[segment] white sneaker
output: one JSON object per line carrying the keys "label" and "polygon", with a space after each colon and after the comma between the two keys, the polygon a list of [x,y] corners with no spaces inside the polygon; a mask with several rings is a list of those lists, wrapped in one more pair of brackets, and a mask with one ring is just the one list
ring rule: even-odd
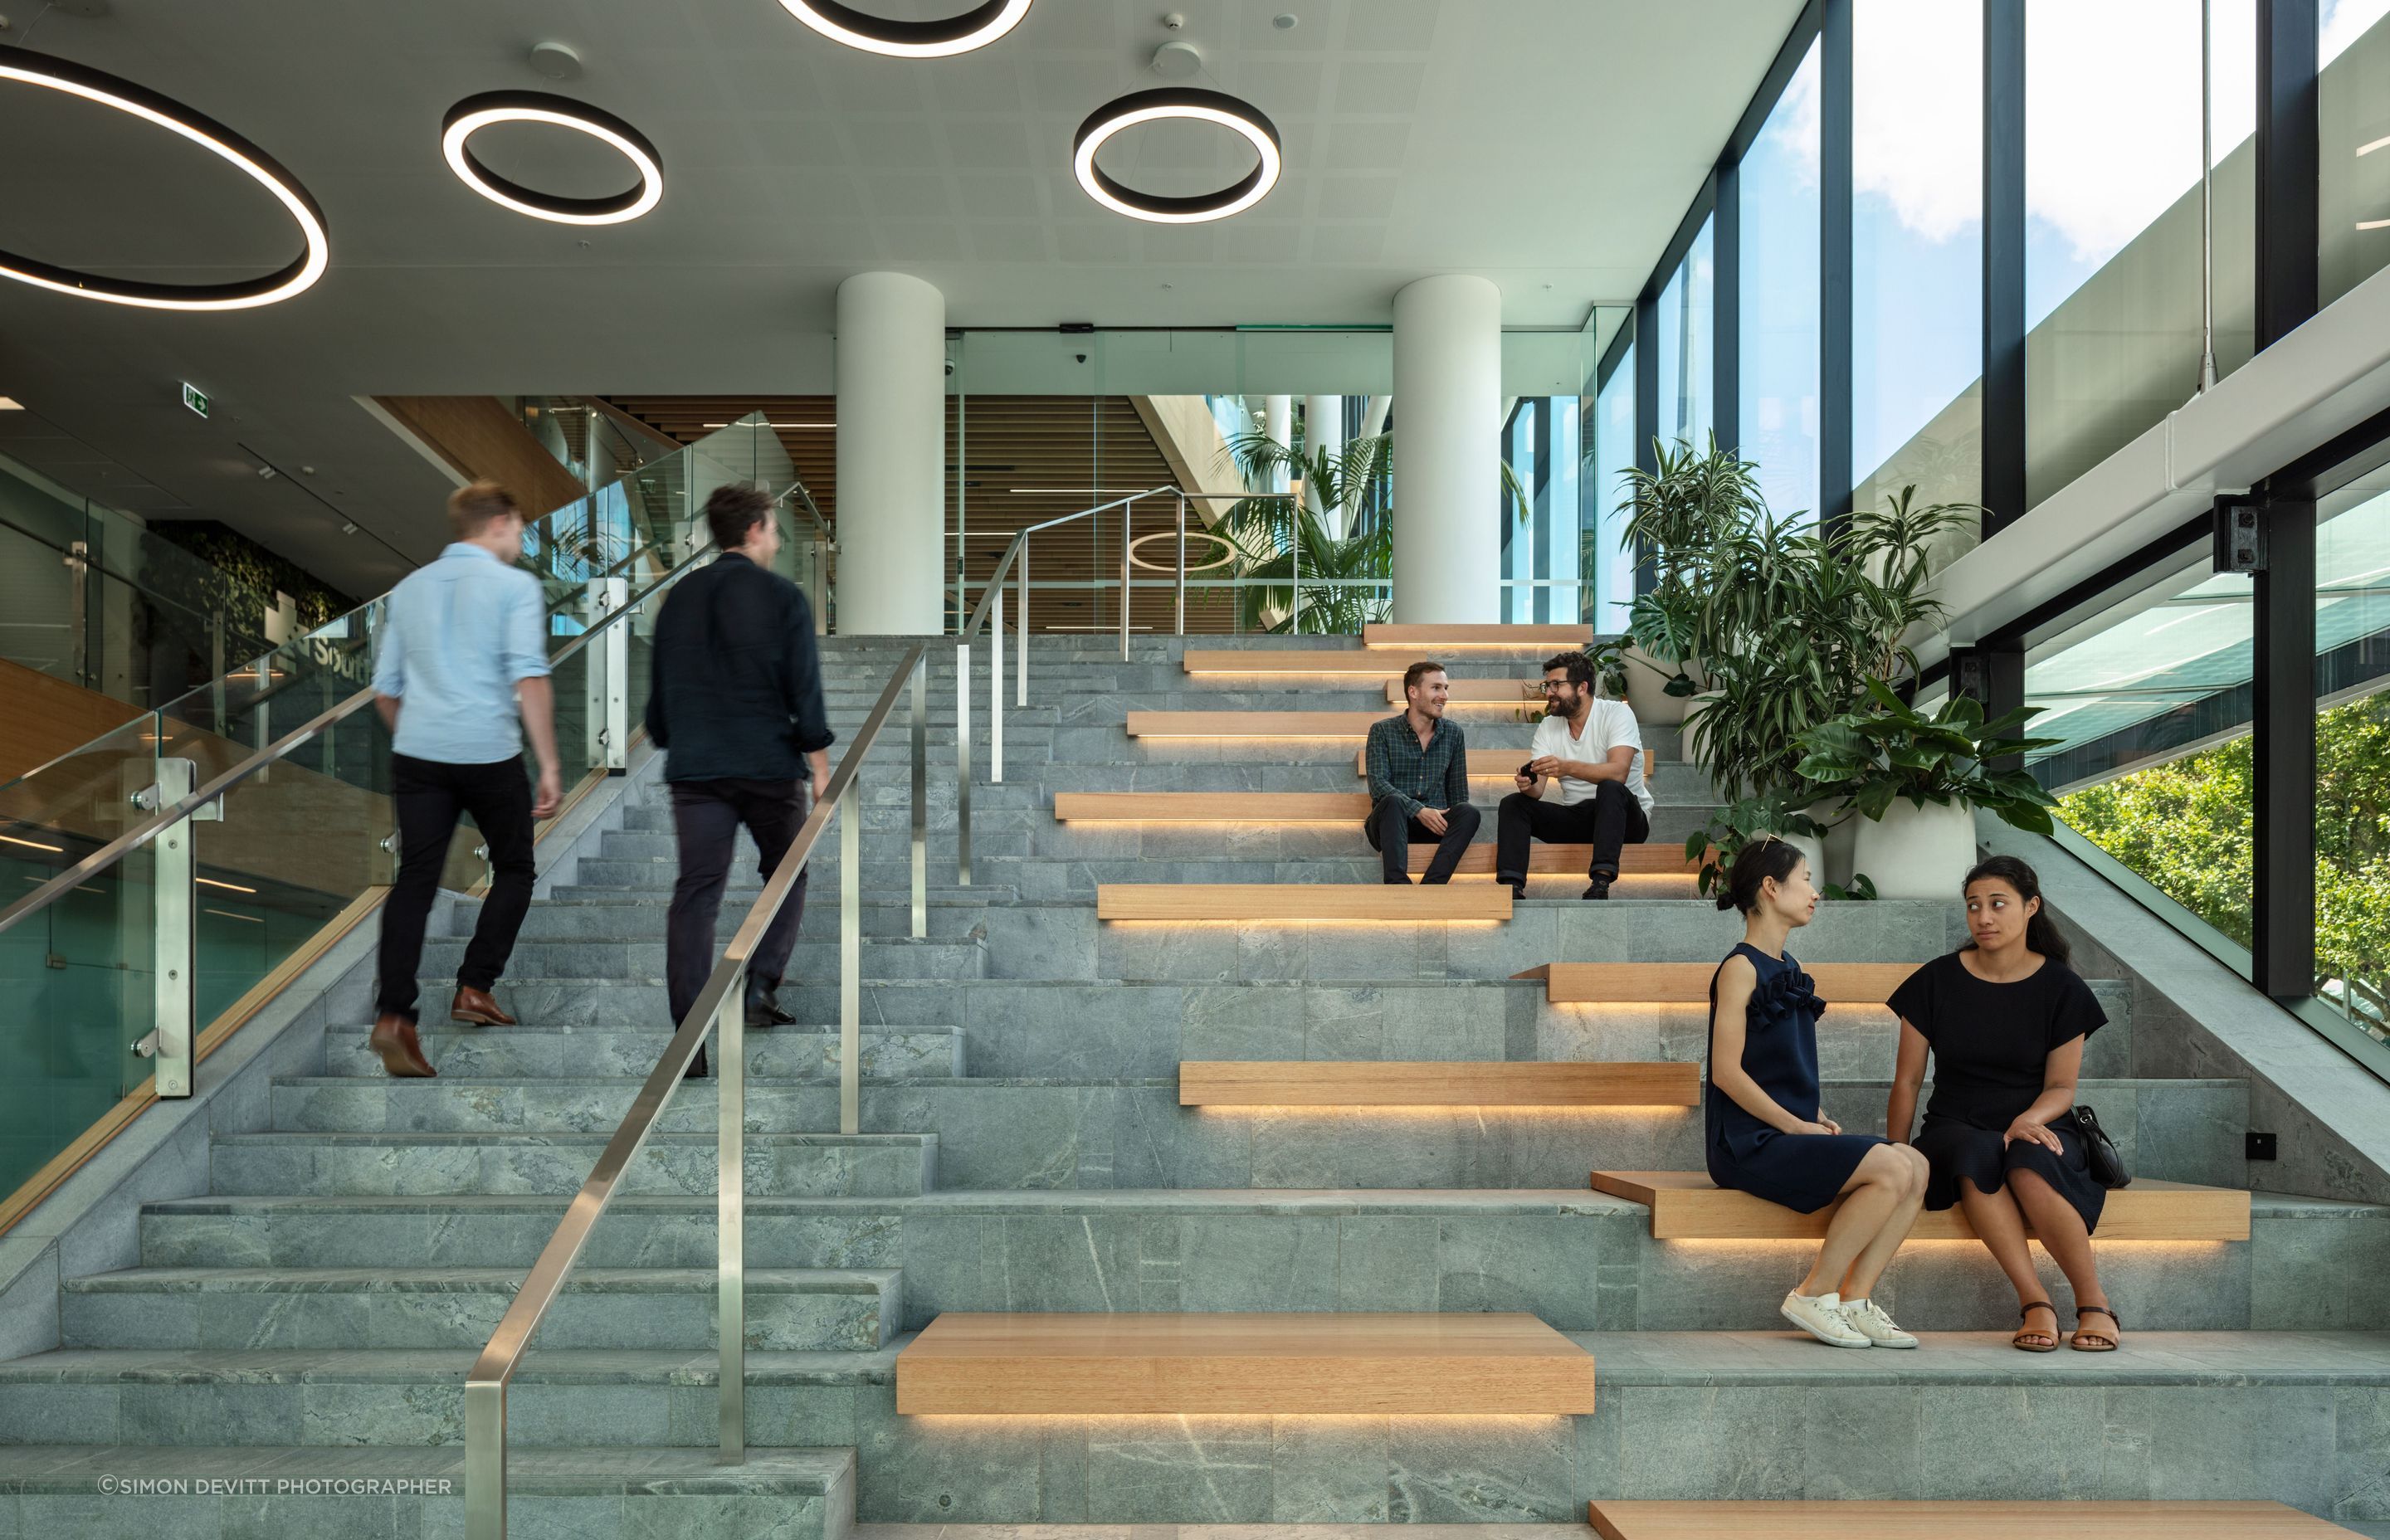
{"label": "white sneaker", "polygon": [[1841,1302],[1840,1311],[1846,1323],[1868,1338],[1872,1346],[1885,1348],[1915,1348],[1920,1344],[1917,1337],[1905,1331],[1871,1299]]}
{"label": "white sneaker", "polygon": [[1830,1291],[1812,1298],[1789,1291],[1780,1308],[1781,1315],[1823,1343],[1835,1347],[1866,1348],[1871,1345],[1870,1339],[1845,1319],[1836,1292]]}

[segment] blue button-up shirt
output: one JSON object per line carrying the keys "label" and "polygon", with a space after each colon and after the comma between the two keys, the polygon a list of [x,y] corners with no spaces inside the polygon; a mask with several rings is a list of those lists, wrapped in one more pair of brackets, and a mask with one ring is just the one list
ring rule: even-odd
{"label": "blue button-up shirt", "polygon": [[476,545],[461,542],[446,545],[438,560],[403,579],[387,600],[373,681],[375,691],[403,701],[392,745],[395,753],[443,764],[474,764],[502,762],[521,752],[521,738],[515,686],[520,679],[547,676],[546,603],[537,579]]}

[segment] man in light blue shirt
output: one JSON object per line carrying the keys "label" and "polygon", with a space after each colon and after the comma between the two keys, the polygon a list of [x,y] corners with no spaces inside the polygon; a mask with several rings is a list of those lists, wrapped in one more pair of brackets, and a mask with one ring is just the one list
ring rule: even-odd
{"label": "man in light blue shirt", "polygon": [[[524,521],[511,493],[487,481],[459,489],[447,503],[455,539],[431,564],[403,579],[388,599],[378,640],[373,684],[380,714],[392,734],[393,798],[398,828],[399,874],[382,911],[376,1023],[369,1042],[391,1075],[433,1076],[417,1036],[417,976],[428,918],[459,815],[469,813],[488,847],[493,879],[459,972],[451,1020],[480,1026],[516,1024],[490,995],[509,956],[533,891],[533,823],[553,814],[560,802],[560,776],[555,745],[545,600],[537,579],[519,567]],[[535,793],[525,773],[520,743],[527,733],[540,764]]]}

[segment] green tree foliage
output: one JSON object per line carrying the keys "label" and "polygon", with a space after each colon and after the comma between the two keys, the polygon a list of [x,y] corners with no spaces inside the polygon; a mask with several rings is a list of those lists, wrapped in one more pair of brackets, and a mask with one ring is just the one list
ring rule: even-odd
{"label": "green tree foliage", "polygon": [[[2058,804],[2062,819],[2221,931],[2245,945],[2251,939],[2253,764],[2251,740],[2245,736],[2209,751],[2071,793]],[[2370,996],[2390,985],[2390,695],[2379,694],[2319,713],[2316,789],[2318,951],[2319,980],[2347,980]]]}

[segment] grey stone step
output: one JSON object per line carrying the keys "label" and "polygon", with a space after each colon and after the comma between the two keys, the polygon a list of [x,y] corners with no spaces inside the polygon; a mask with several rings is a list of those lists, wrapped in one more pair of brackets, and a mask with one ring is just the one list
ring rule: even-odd
{"label": "grey stone step", "polygon": [[[1652,1239],[1645,1210],[1578,1187],[1565,1189],[1214,1189],[937,1191],[910,1198],[751,1199],[745,1219],[751,1267],[902,1267],[907,1326],[920,1327],[943,1310],[1055,1311],[1523,1310],[1568,1330],[1774,1329],[1777,1303],[1807,1265],[1813,1248],[1790,1242],[1688,1244]],[[2125,1242],[2099,1246],[2102,1278],[2132,1328],[2234,1329],[2390,1329],[2390,1292],[2377,1287],[2390,1251],[2390,1209],[2254,1194],[2251,1242],[2189,1246]],[[298,1267],[502,1264],[528,1267],[565,1211],[560,1197],[207,1197],[150,1202],[141,1215],[142,1255],[151,1264]],[[1986,1252],[1974,1243],[1934,1242],[1907,1247],[1887,1275],[1882,1298],[1907,1325],[1935,1329],[1998,1328],[2013,1320],[2014,1297]],[[713,1200],[662,1195],[619,1199],[592,1237],[585,1265],[711,1268],[714,1252]],[[2069,1298],[2049,1262],[2037,1254],[2046,1282]]]}
{"label": "grey stone step", "polygon": [[[610,902],[583,897],[533,905],[519,932],[520,943],[548,941],[654,942],[663,936],[669,905],[668,893],[624,893]],[[957,940],[969,936],[996,899],[976,896],[930,899],[926,906],[931,939]],[[862,932],[867,938],[910,938],[910,897],[874,892],[861,905]],[[837,895],[826,890],[816,898],[809,892],[799,932],[802,939],[837,940],[841,920]],[[724,902],[714,930],[717,942],[726,942],[745,920],[746,906]],[[478,902],[457,904],[452,935],[469,936],[480,911]]]}
{"label": "grey stone step", "polygon": [[[665,977],[666,945],[659,933],[649,941],[570,940],[529,940],[517,943],[507,964],[506,979],[515,986],[545,981],[612,980],[660,982]],[[861,964],[867,977],[965,979],[978,976],[984,968],[984,944],[973,936],[918,939],[906,935],[867,937],[861,948]],[[801,937],[790,953],[788,977],[837,977],[840,956],[838,941]],[[418,976],[428,985],[443,981],[452,985],[469,943],[463,938],[448,937],[427,941]]]}
{"label": "grey stone step", "polygon": [[[525,1277],[520,1267],[299,1268],[143,1267],[64,1280],[60,1301],[61,1346],[188,1349],[477,1348],[487,1342]],[[537,1342],[554,1348],[712,1349],[718,1340],[716,1272],[706,1268],[578,1268],[540,1325]],[[867,1351],[883,1346],[904,1315],[897,1269],[753,1269],[744,1272],[744,1341],[751,1350]]]}
{"label": "grey stone step", "polygon": [[[866,1083],[859,1090],[864,1132],[935,1136],[940,1182],[953,1187],[1300,1187],[1551,1188],[1583,1185],[1593,1170],[1703,1170],[1705,1153],[1700,1111],[1682,1108],[1354,1108],[1183,1109],[1175,1077],[1138,1080],[927,1079]],[[462,1135],[610,1134],[628,1112],[639,1083],[632,1079],[532,1081],[402,1080],[326,1077],[277,1079],[269,1103],[276,1129],[359,1135],[431,1130]],[[2153,1178],[2239,1187],[2246,1183],[2247,1085],[2242,1081],[2084,1081],[2079,1097],[2095,1107],[2133,1172]],[[745,1124],[754,1135],[836,1126],[839,1091],[833,1084],[761,1081],[746,1087]],[[1826,1085],[1828,1110],[1854,1132],[1882,1132],[1887,1085],[1864,1082]],[[661,1129],[707,1135],[715,1127],[713,1088],[691,1083],[664,1111]]]}
{"label": "grey stone step", "polygon": [[[332,1133],[278,1131],[216,1136],[212,1149],[211,1187],[220,1194],[575,1193],[588,1175],[608,1136],[573,1134]],[[762,1194],[846,1194],[881,1196],[918,1193],[934,1185],[936,1137],[920,1134],[750,1134],[746,1140],[746,1191]],[[713,1193],[715,1186],[716,1152],[713,1136],[657,1132],[623,1175],[623,1192]]]}
{"label": "grey stone step", "polygon": [[[572,1076],[644,1076],[651,1070],[672,1034],[660,1015],[650,1026],[566,1028],[522,1026],[496,1030],[426,1023],[418,1037],[425,1054],[443,1077],[551,1079]],[[965,1073],[964,1033],[950,1026],[894,1028],[872,1027],[861,1031],[861,1072],[867,1080],[922,1075],[954,1076]],[[750,1076],[787,1079],[835,1080],[839,1072],[838,1030],[816,1025],[752,1030],[745,1034]],[[367,1047],[368,1026],[336,1027],[327,1033],[326,1072],[332,1076],[383,1078],[382,1061]]]}
{"label": "grey stone step", "polygon": [[[893,1415],[893,1354],[749,1354],[748,1441],[767,1448],[840,1430],[859,1448],[857,1518],[867,1521],[1178,1522],[1570,1521],[1595,1496],[1832,1497],[1857,1489],[1882,1496],[1960,1498],[2016,1489],[2019,1438],[2083,1454],[2035,1467],[2037,1495],[2050,1498],[2274,1497],[2319,1513],[2362,1511],[2382,1481],[2381,1421],[2390,1387],[2390,1335],[2361,1332],[2139,1332],[2119,1354],[2017,1354],[2002,1332],[1928,1335],[1918,1352],[1830,1353],[1788,1333],[1587,1333],[1576,1338],[1604,1367],[1601,1409],[1578,1418],[1340,1418],[1330,1437],[1317,1418],[1045,1418],[902,1419]],[[0,1365],[0,1440],[36,1431],[59,1440],[286,1446],[456,1443],[469,1352],[161,1353],[61,1350]],[[710,1429],[713,1354],[533,1350],[509,1393],[516,1431],[587,1425],[587,1439],[627,1447],[687,1446],[699,1418]],[[1051,1476],[1084,1471],[1064,1489]]]}
{"label": "grey stone step", "polygon": [[[77,1540],[348,1535],[449,1537],[464,1534],[465,1475],[462,1446],[208,1446],[131,1444],[0,1446],[0,1518],[14,1536],[71,1535]],[[652,1540],[672,1534],[772,1535],[783,1540],[845,1540],[852,1533],[856,1454],[853,1448],[755,1449],[739,1467],[722,1467],[716,1447],[551,1448],[517,1446],[509,1449],[508,1506],[512,1533],[587,1540]],[[359,1492],[357,1483],[409,1483]]]}

